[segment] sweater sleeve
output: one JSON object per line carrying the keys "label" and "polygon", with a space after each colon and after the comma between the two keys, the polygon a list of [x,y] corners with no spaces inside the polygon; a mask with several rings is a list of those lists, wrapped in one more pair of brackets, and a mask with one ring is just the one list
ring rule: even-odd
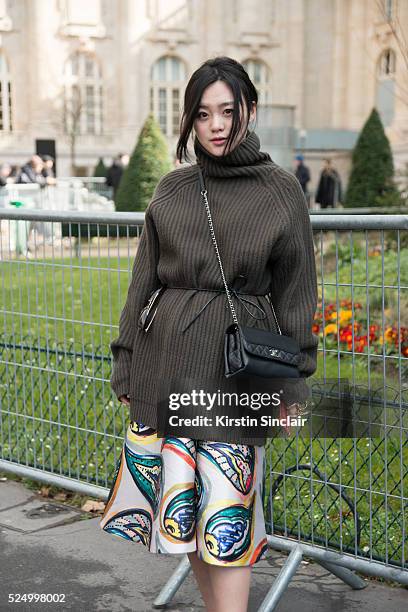
{"label": "sweater sleeve", "polygon": [[300,369],[301,379],[285,379],[285,394],[288,402],[303,401],[311,394],[304,380],[317,370],[317,350],[319,338],[312,330],[318,299],[317,278],[312,228],[306,200],[298,181],[289,176],[282,188],[289,224],[287,235],[283,237],[281,247],[271,262],[272,280],[270,286],[272,301],[282,334],[294,337],[299,343],[301,354]]}
{"label": "sweater sleeve", "polygon": [[[110,346],[113,357],[113,367],[110,382],[113,390],[118,398],[122,395],[129,393],[130,374],[133,346],[136,336],[139,313],[146,304],[152,292],[160,286],[160,280],[157,274],[157,267],[159,259],[159,241],[152,213],[153,198],[145,212],[145,220],[133,266],[131,281],[128,289],[126,302],[120,316],[119,325],[119,335],[111,342]],[[157,186],[155,193],[159,190]]]}

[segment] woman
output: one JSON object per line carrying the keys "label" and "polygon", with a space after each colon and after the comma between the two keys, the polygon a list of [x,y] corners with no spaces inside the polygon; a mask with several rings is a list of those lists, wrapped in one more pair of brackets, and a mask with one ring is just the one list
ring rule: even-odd
{"label": "woman", "polygon": [[[232,321],[199,187],[197,164],[189,164],[169,172],[159,182],[145,215],[145,224],[132,271],[132,279],[119,325],[119,336],[111,344],[114,361],[111,385],[120,401],[130,406],[130,421],[122,454],[101,524],[103,530],[145,544],[152,553],[187,553],[208,611],[246,611],[252,565],[265,557],[266,537],[263,510],[264,445],[256,431],[198,426],[181,427],[177,435],[158,436],[158,427],[163,415],[163,398],[174,380],[185,389],[199,389],[201,383],[227,391],[238,389],[234,378],[225,379],[223,357],[224,330]],[[317,337],[311,331],[317,300],[317,288],[312,233],[306,202],[297,179],[274,163],[267,153],[260,152],[260,142],[252,127],[255,121],[258,96],[254,86],[241,64],[225,56],[206,61],[191,77],[186,88],[177,155],[180,162],[188,158],[187,145],[193,130],[196,159],[203,172],[216,236],[226,278],[231,289],[237,317],[241,324],[277,331],[267,294],[270,290],[282,333],[294,336],[299,342],[302,358],[299,367],[302,377],[284,389],[287,405],[309,395],[305,379],[316,370]],[[135,325],[152,292],[164,285],[166,289],[159,297],[156,313],[147,333]]]}
{"label": "woman", "polygon": [[335,168],[333,167],[331,159],[326,159],[325,164],[320,176],[315,198],[316,203],[319,203],[322,210],[330,207],[335,208],[342,199],[341,181],[340,176]]}

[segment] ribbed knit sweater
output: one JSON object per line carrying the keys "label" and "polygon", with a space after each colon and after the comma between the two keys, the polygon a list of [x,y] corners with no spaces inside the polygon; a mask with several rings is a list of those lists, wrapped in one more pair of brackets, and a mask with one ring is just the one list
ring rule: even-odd
{"label": "ribbed knit sweater", "polygon": [[[226,379],[224,373],[224,333],[232,318],[210,232],[205,208],[200,192],[197,163],[172,170],[159,181],[145,214],[145,222],[134,261],[126,302],[120,316],[118,336],[110,345],[113,356],[112,387],[117,397],[128,393],[130,397],[130,418],[156,429],[160,384],[175,378],[188,380],[194,389],[194,381],[211,380],[222,391],[236,391],[236,377]],[[267,153],[260,151],[259,137],[252,131],[227,155],[217,157],[205,150],[196,137],[194,146],[197,162],[203,170],[217,242],[228,286],[247,295],[232,298],[240,325],[277,331],[272,311],[265,296],[270,290],[281,333],[296,338],[301,348],[300,379],[287,380],[286,401],[300,401],[310,394],[304,379],[316,371],[318,337],[311,331],[317,303],[317,282],[312,231],[305,197],[296,177],[275,163]],[[222,440],[216,430],[189,427],[187,431],[179,430],[179,434],[193,438],[259,445],[259,439],[246,435],[237,428],[225,429]],[[167,287],[159,300],[156,315],[147,333],[137,327],[138,317],[153,291],[164,283]],[[254,319],[262,314],[257,306],[263,309],[266,318]]]}

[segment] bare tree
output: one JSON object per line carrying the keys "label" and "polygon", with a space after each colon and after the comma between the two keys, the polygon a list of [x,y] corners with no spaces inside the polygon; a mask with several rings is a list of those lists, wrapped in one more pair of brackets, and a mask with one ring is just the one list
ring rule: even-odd
{"label": "bare tree", "polygon": [[71,170],[72,176],[75,176],[76,170],[76,147],[77,139],[80,134],[80,127],[81,117],[83,110],[83,102],[82,102],[80,89],[77,85],[73,85],[69,93],[64,96],[64,110],[63,115],[64,130],[68,137],[69,141]]}

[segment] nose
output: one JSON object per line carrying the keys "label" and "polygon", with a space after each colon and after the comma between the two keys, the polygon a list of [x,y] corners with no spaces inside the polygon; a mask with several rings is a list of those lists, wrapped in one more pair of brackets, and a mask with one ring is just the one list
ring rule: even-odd
{"label": "nose", "polygon": [[223,129],[224,125],[222,116],[214,115],[212,119],[211,128],[212,130],[217,131],[221,129]]}

